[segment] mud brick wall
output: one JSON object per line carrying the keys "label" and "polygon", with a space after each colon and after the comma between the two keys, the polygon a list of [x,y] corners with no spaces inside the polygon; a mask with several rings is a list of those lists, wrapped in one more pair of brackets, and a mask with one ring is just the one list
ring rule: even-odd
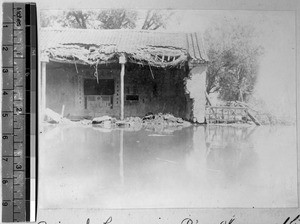
{"label": "mud brick wall", "polygon": [[[204,68],[189,71],[183,68],[164,69],[152,68],[151,69],[147,66],[142,67],[130,64],[126,66],[124,81],[125,79],[125,117],[134,116],[143,117],[147,112],[158,113],[169,113],[190,121],[195,115],[200,123],[204,119],[205,111],[205,97],[204,93],[205,85],[205,79]],[[107,115],[119,118],[120,114],[120,65],[117,64],[108,68],[98,68],[99,82],[103,79],[113,79],[115,88],[112,102],[113,106],[104,110],[98,108],[92,109],[86,109],[84,91],[84,79],[92,79],[97,82],[94,73],[96,68],[88,66],[77,66],[69,64],[64,64],[49,62],[47,66],[46,101],[46,106],[60,114],[64,104],[65,108],[64,116],[71,118],[95,117]],[[127,99],[128,94],[130,96],[138,96],[138,100],[130,98]]]}
{"label": "mud brick wall", "polygon": [[64,114],[70,114],[77,113],[76,109],[76,100],[75,96],[77,92],[78,80],[75,69],[74,70],[63,68],[65,67],[59,68],[55,68],[51,66],[51,63],[48,63],[46,69],[46,107],[51,109],[60,114],[62,110],[63,105],[65,105],[65,110]]}
{"label": "mud brick wall", "polygon": [[64,104],[65,106],[64,116],[73,119],[79,119],[99,116],[108,115],[118,117],[120,112],[119,85],[120,78],[119,77],[119,71],[116,69],[103,69],[97,73],[99,73],[99,82],[103,79],[114,79],[115,93],[113,96],[113,106],[101,111],[86,109],[84,90],[84,79],[93,79],[96,83],[97,81],[94,75],[95,68],[88,66],[77,66],[77,71],[74,65],[51,62],[47,64],[46,99],[46,106],[58,113],[60,113]]}
{"label": "mud brick wall", "polygon": [[139,102],[129,101],[125,100],[125,116],[144,116],[145,114],[150,112],[155,114],[158,113],[170,113],[176,116],[183,117],[185,118],[186,114],[186,100],[184,86],[184,78],[188,75],[181,69],[171,69],[167,70],[159,69],[152,68],[152,69],[147,68],[145,69],[136,69],[126,72],[125,77],[125,96],[126,94],[126,86],[137,86],[137,90],[139,97]]}

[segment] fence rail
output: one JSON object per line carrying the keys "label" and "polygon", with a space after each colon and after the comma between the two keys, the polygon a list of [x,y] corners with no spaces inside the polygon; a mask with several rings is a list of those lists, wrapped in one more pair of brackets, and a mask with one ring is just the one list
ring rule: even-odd
{"label": "fence rail", "polygon": [[246,123],[249,119],[248,120],[249,113],[248,108],[244,107],[238,107],[220,106],[206,106],[206,122],[209,123]]}

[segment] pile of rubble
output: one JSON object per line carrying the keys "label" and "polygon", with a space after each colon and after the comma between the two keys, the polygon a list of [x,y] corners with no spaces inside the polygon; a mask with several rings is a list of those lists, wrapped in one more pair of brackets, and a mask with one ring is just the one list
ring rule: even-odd
{"label": "pile of rubble", "polygon": [[123,120],[118,120],[109,116],[104,116],[95,118],[92,120],[92,124],[107,128],[122,127],[127,128],[140,129],[143,127],[147,129],[156,129],[160,127],[186,127],[191,125],[190,122],[185,121],[181,118],[174,117],[173,115],[169,114],[162,114],[160,113],[155,115],[153,114],[148,114],[142,118],[136,117],[128,117]]}
{"label": "pile of rubble", "polygon": [[172,114],[162,114],[160,113],[156,115],[151,114],[144,117],[143,116],[142,122],[143,120],[143,126],[147,128],[153,128],[161,126],[164,127],[185,127],[190,126],[190,122],[185,121],[181,118],[174,117]]}
{"label": "pile of rubble", "polygon": [[[108,116],[96,117],[91,120],[85,119],[80,121],[80,124],[87,125],[92,125],[95,127],[99,127],[107,129],[122,128],[133,130],[139,130],[142,128],[153,130],[171,130],[171,131],[180,129],[183,127],[188,127],[192,123],[185,121],[181,118],[176,117],[171,114],[166,114],[158,113],[160,114],[147,113],[143,118],[137,117],[128,117],[123,120],[118,120],[115,118]],[[47,123],[60,124],[76,124],[77,122],[72,121],[51,110],[47,107],[46,114],[46,119]]]}

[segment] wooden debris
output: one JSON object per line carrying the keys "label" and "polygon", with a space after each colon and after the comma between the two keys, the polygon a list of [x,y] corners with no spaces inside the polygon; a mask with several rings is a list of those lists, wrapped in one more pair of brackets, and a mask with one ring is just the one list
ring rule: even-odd
{"label": "wooden debris", "polygon": [[253,116],[249,110],[250,109],[248,105],[242,102],[237,102],[240,106],[246,108],[246,112],[248,116],[257,126],[261,126],[260,122],[256,119],[254,115]]}
{"label": "wooden debris", "polygon": [[[207,102],[209,106],[212,106],[212,104],[209,98],[209,96],[206,90],[205,93],[205,94]],[[211,110],[216,118],[217,118],[217,114],[212,107]]]}
{"label": "wooden debris", "polygon": [[250,110],[247,110],[247,114],[251,119],[257,126],[261,126],[260,122],[248,111]]}
{"label": "wooden debris", "polygon": [[212,106],[212,104],[210,100],[207,92],[205,91],[206,100],[207,100],[209,106]]}
{"label": "wooden debris", "polygon": [[51,124],[51,122],[58,123],[62,123],[66,124],[71,123],[73,122],[66,118],[61,117],[63,116],[59,114],[52,110],[48,108],[46,108],[45,112],[47,119]]}
{"label": "wooden debris", "polygon": [[104,122],[105,121],[111,121],[113,118],[109,116],[103,116],[101,117],[97,117],[93,118],[92,123],[93,124],[99,124]]}
{"label": "wooden debris", "polygon": [[48,118],[53,121],[57,123],[60,123],[61,122],[63,117],[59,114],[52,110],[48,108],[47,107],[45,111],[47,118]]}
{"label": "wooden debris", "polygon": [[65,105],[62,106],[61,117],[65,117],[64,116]]}

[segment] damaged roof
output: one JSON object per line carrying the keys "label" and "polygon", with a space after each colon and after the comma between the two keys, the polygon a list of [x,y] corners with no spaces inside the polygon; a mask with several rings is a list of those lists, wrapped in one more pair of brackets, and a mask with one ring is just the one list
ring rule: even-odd
{"label": "damaged roof", "polygon": [[143,64],[147,63],[153,66],[161,67],[176,66],[184,63],[189,60],[199,63],[204,63],[208,61],[202,41],[202,37],[200,33],[172,33],[142,30],[107,30],[85,29],[66,29],[56,30],[43,28],[40,33],[40,40],[42,53],[47,55],[50,60],[62,62],[88,64],[93,65],[97,64],[115,62],[119,53],[125,53],[129,61],[134,63]]}

